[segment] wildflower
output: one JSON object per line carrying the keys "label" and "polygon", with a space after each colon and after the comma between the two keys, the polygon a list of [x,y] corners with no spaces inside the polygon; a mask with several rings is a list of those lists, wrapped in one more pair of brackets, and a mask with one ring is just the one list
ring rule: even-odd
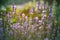
{"label": "wildflower", "polygon": [[45,4],[42,6],[43,10],[46,10],[46,5]]}
{"label": "wildflower", "polygon": [[13,31],[11,29],[9,32],[10,37],[11,36],[13,36]]}
{"label": "wildflower", "polygon": [[40,6],[40,2],[37,2],[36,6],[37,8],[38,10]]}
{"label": "wildflower", "polygon": [[29,11],[30,14],[33,14],[34,11],[32,7],[31,7]]}
{"label": "wildflower", "polygon": [[37,22],[38,21],[38,17],[35,17],[34,20],[34,22]]}
{"label": "wildflower", "polygon": [[49,8],[49,13],[52,13],[52,7]]}
{"label": "wildflower", "polygon": [[58,30],[60,30],[60,26],[58,26]]}
{"label": "wildflower", "polygon": [[0,18],[0,25],[2,25],[2,18]]}
{"label": "wildflower", "polygon": [[19,23],[14,23],[16,24],[11,25],[12,29],[19,29],[20,27]]}
{"label": "wildflower", "polygon": [[25,17],[26,21],[28,21],[28,17],[26,15]]}
{"label": "wildflower", "polygon": [[3,32],[3,28],[1,26],[0,28],[0,33],[2,33]]}
{"label": "wildflower", "polygon": [[46,18],[46,17],[45,13],[43,16],[42,14],[42,20]]}
{"label": "wildflower", "polygon": [[23,26],[25,27],[29,24],[27,22],[24,22]]}
{"label": "wildflower", "polygon": [[40,2],[37,2],[35,10],[36,11],[39,13],[40,13],[41,5],[40,7]]}
{"label": "wildflower", "polygon": [[36,20],[38,20],[38,17],[35,17]]}
{"label": "wildflower", "polygon": [[46,23],[47,29],[51,30],[49,29],[51,29],[51,25],[47,24]]}
{"label": "wildflower", "polygon": [[41,24],[43,24],[45,23],[41,20],[37,21]]}
{"label": "wildflower", "polygon": [[16,9],[16,5],[13,4],[12,7],[14,12]]}
{"label": "wildflower", "polygon": [[46,10],[43,10],[42,13],[46,13]]}
{"label": "wildflower", "polygon": [[49,13],[49,17],[52,17],[52,13]]}

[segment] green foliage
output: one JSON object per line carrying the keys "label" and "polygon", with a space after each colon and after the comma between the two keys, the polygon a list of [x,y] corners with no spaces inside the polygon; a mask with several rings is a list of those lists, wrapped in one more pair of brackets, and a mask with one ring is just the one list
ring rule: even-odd
{"label": "green foliage", "polygon": [[9,7],[6,7],[6,12],[9,12],[13,10]]}

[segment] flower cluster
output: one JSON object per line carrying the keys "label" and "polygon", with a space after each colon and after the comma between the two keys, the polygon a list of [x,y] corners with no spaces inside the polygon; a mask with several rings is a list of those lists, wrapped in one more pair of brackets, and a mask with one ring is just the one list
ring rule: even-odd
{"label": "flower cluster", "polygon": [[[44,37],[42,39],[46,37],[46,39],[43,40],[48,40],[47,36],[48,37],[49,34],[48,33],[50,32],[51,29],[51,26],[52,26],[52,18],[54,17],[51,15],[52,14],[52,11],[51,12],[52,8],[50,8],[49,9],[46,7],[46,4],[43,5],[41,5],[41,3],[39,2],[36,3],[36,6],[34,7],[32,6],[28,8],[27,8],[27,10],[25,8],[23,10],[20,10],[17,7],[13,5],[12,9],[14,10],[11,12],[7,14],[7,16],[8,18],[7,18],[9,21],[8,22],[11,25],[12,30],[17,31],[17,34],[15,34],[15,32],[14,32],[15,37],[19,37],[20,36],[20,37],[23,37],[23,38],[21,38],[22,40],[23,38],[27,38],[26,40],[29,40],[32,37],[32,38],[38,37],[38,38]],[[48,9],[49,10],[49,13],[47,14]],[[46,33],[44,34],[44,33]],[[36,34],[34,35],[34,34]],[[34,37],[34,36],[36,36]],[[51,13],[51,14],[50,14]],[[51,20],[50,19],[51,19]],[[18,34],[19,34],[19,35]],[[17,36],[18,35],[18,36]],[[17,38],[16,39],[17,39]]]}

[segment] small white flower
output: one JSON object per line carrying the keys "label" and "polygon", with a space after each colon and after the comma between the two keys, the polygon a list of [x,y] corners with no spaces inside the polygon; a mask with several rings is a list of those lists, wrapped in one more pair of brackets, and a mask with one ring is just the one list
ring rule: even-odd
{"label": "small white flower", "polygon": [[42,23],[42,20],[39,20],[40,23]]}
{"label": "small white flower", "polygon": [[25,19],[28,19],[27,15],[26,17],[25,15]]}
{"label": "small white flower", "polygon": [[38,17],[35,17],[36,20],[38,20]]}
{"label": "small white flower", "polygon": [[15,12],[11,12],[14,14],[15,14]]}
{"label": "small white flower", "polygon": [[41,20],[39,20],[40,25],[41,24],[43,24],[45,23]]}
{"label": "small white flower", "polygon": [[45,19],[46,17],[45,13],[43,16],[42,14],[42,19]]}
{"label": "small white flower", "polygon": [[42,27],[39,27],[40,30]]}
{"label": "small white flower", "polygon": [[45,10],[41,11],[44,13],[47,11]]}
{"label": "small white flower", "polygon": [[25,14],[23,12],[22,17],[25,17]]}

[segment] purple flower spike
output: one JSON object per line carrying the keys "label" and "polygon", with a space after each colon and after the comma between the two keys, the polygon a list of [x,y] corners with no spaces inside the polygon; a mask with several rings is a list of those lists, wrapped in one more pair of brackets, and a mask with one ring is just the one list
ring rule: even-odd
{"label": "purple flower spike", "polygon": [[29,24],[26,22],[22,25],[25,27]]}
{"label": "purple flower spike", "polygon": [[13,4],[12,7],[14,12],[16,9],[16,5]]}
{"label": "purple flower spike", "polygon": [[45,25],[47,26],[47,29],[51,30],[51,26],[49,24]]}
{"label": "purple flower spike", "polygon": [[34,11],[32,7],[31,7],[29,11],[30,14],[33,14]]}
{"label": "purple flower spike", "polygon": [[40,2],[37,2],[36,6],[39,10],[40,4]]}
{"label": "purple flower spike", "polygon": [[46,10],[46,6],[45,3],[43,9]]}
{"label": "purple flower spike", "polygon": [[35,17],[34,20],[34,22],[37,22],[38,21],[38,17]]}
{"label": "purple flower spike", "polygon": [[46,15],[42,15],[42,20],[46,18]]}
{"label": "purple flower spike", "polygon": [[19,23],[15,23],[17,24],[13,24],[12,27],[11,25],[12,29],[19,29],[20,27]]}
{"label": "purple flower spike", "polygon": [[49,13],[52,13],[52,7],[49,8]]}

